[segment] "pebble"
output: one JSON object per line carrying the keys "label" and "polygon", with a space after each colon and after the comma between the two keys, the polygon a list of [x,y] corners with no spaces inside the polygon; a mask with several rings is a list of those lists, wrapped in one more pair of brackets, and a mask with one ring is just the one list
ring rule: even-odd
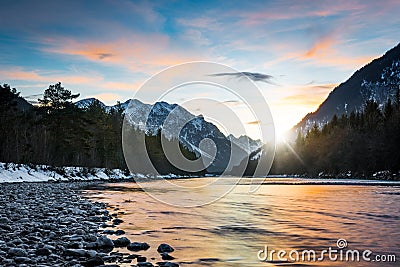
{"label": "pebble", "polygon": [[145,250],[149,249],[150,247],[147,243],[137,242],[132,242],[134,243],[130,243],[127,247],[127,249],[131,251],[135,251],[136,253],[136,251]]}
{"label": "pebble", "polygon": [[138,256],[137,259],[138,264],[140,262],[146,262],[147,260],[147,258],[143,256]]}
{"label": "pebble", "polygon": [[[0,184],[0,233],[0,266],[96,266],[103,265],[104,261],[100,255],[105,256],[109,254],[101,254],[104,247],[111,251],[114,247],[113,241],[106,236],[100,234],[98,230],[101,224],[105,223],[109,220],[107,208],[105,203],[91,201],[81,196],[81,190],[86,187],[97,182],[86,182],[50,183],[8,183]],[[116,256],[115,261],[122,260],[124,256]]]}
{"label": "pebble", "polygon": [[114,246],[117,247],[126,247],[131,243],[129,239],[125,237],[121,237],[114,240],[113,239]]}
{"label": "pebble", "polygon": [[165,262],[163,266],[162,264],[161,266],[166,267],[179,267],[179,264],[171,262]]}
{"label": "pebble", "polygon": [[157,249],[158,252],[161,253],[165,253],[163,252],[170,253],[174,251],[174,247],[173,249],[170,245],[163,243],[164,244],[160,244]]}
{"label": "pebble", "polygon": [[24,257],[28,256],[27,252],[23,249],[19,248],[10,248],[8,251],[8,255],[15,256]]}
{"label": "pebble", "polygon": [[[114,248],[126,247],[130,251],[148,250],[151,246],[144,242],[132,242],[126,237],[120,237],[113,240],[105,235],[124,235],[125,231],[121,229],[114,230],[105,228],[114,228],[124,222],[118,216],[121,212],[110,214],[105,203],[91,201],[83,196],[81,191],[87,187],[98,184],[100,182],[48,182],[44,183],[0,183],[0,235],[0,266],[17,266],[22,267],[27,266],[47,267],[52,266],[85,267],[97,266],[118,267],[118,263],[132,265],[132,260],[136,258],[138,267],[150,267],[155,266],[142,255],[113,252]],[[149,260],[162,259],[167,261],[175,258],[168,254],[175,250],[168,244],[160,244],[157,250],[161,255]],[[170,262],[158,262],[157,266],[175,267],[180,265]]]}
{"label": "pebble", "polygon": [[161,255],[163,260],[171,260],[176,259],[174,257],[165,252],[159,254]]}
{"label": "pebble", "polygon": [[97,239],[96,243],[99,248],[113,248],[114,246],[114,245],[113,241],[109,238],[105,236],[101,236]]}

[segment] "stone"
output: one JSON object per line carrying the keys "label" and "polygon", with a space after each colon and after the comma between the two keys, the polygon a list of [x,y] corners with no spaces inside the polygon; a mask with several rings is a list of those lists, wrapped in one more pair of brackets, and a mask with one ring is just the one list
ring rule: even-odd
{"label": "stone", "polygon": [[173,249],[170,245],[163,243],[164,244],[160,244],[157,249],[157,250],[159,253],[163,253],[165,252],[170,253],[174,251],[174,247]]}
{"label": "stone", "polygon": [[87,254],[87,250],[83,249],[68,249],[64,251],[64,255],[68,256],[79,257],[85,257]]}
{"label": "stone", "polygon": [[83,248],[83,246],[82,242],[72,242],[68,244],[67,247],[72,249],[76,249]]}
{"label": "stone", "polygon": [[125,237],[120,237],[122,238],[118,238],[115,240],[113,240],[114,246],[117,247],[126,247],[131,243],[129,239]]}
{"label": "stone", "polygon": [[114,225],[118,225],[122,223],[123,222],[125,221],[122,220],[117,218],[112,221]]}
{"label": "stone", "polygon": [[51,254],[51,251],[49,249],[45,248],[40,248],[36,250],[35,254],[41,256],[47,256]]}
{"label": "stone", "polygon": [[100,236],[97,240],[96,242],[98,247],[101,248],[114,247],[114,245],[113,241],[109,238],[105,236]]}
{"label": "stone", "polygon": [[138,256],[137,258],[137,262],[146,262],[147,260],[147,258],[143,256]]}
{"label": "stone", "polygon": [[[31,261],[31,259],[27,257],[16,257],[15,256],[14,261],[19,264],[22,263],[30,263]],[[20,264],[19,266],[21,266]]]}
{"label": "stone", "polygon": [[135,254],[131,254],[127,256],[126,259],[135,259],[141,255]]}
{"label": "stone", "polygon": [[115,231],[111,229],[105,229],[107,230],[103,230],[103,234],[111,235],[115,234]]}
{"label": "stone", "polygon": [[10,220],[6,217],[0,217],[0,224],[6,224],[10,223]]}
{"label": "stone", "polygon": [[121,229],[117,230],[113,233],[116,235],[121,235],[125,234],[125,231],[123,230],[119,230]]}
{"label": "stone", "polygon": [[99,246],[98,245],[96,242],[90,242],[88,243],[85,244],[87,245],[83,246],[87,249],[95,249]]}
{"label": "stone", "polygon": [[42,247],[51,251],[52,251],[56,249],[54,246],[47,244],[46,244]]}
{"label": "stone", "polygon": [[28,255],[28,254],[24,249],[18,248],[10,248],[8,251],[8,255],[12,256],[23,257],[27,257]]}
{"label": "stone", "polygon": [[134,243],[130,243],[127,247],[127,249],[131,251],[135,251],[146,250],[150,248],[150,247],[147,243],[143,242],[144,243],[140,242],[132,242]]}
{"label": "stone", "polygon": [[89,257],[93,257],[97,256],[98,253],[94,250],[87,250],[86,255]]}
{"label": "stone", "polygon": [[97,266],[104,265],[104,261],[101,257],[97,256],[93,257],[92,257],[87,260],[87,261],[82,263],[82,265],[86,266],[87,267],[92,267]]}
{"label": "stone", "polygon": [[164,252],[160,254],[163,260],[171,260],[176,259],[174,257],[165,252]]}
{"label": "stone", "polygon": [[179,264],[171,262],[164,262],[166,263],[162,266],[165,267],[179,267]]}
{"label": "stone", "polygon": [[12,231],[12,229],[9,225],[5,224],[0,224],[0,228],[7,231]]}

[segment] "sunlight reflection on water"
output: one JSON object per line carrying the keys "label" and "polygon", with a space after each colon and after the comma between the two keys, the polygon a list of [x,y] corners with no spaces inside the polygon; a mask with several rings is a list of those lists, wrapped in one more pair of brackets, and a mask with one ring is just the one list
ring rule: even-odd
{"label": "sunlight reflection on water", "polygon": [[[371,250],[375,253],[396,254],[399,261],[400,252],[400,186],[342,185],[327,185],[293,184],[305,179],[280,179],[278,185],[272,185],[267,183],[279,181],[275,179],[267,179],[256,193],[249,194],[246,178],[225,197],[212,204],[194,208],[179,208],[160,203],[145,192],[138,190],[138,185],[134,183],[107,184],[103,190],[91,190],[89,196],[107,202],[113,207],[117,207],[126,214],[118,216],[125,221],[119,226],[126,231],[126,235],[131,241],[148,242],[152,247],[141,254],[149,258],[154,257],[153,263],[161,260],[156,250],[159,243],[168,243],[177,249],[172,254],[181,266],[288,266],[278,262],[271,263],[261,262],[257,259],[257,252],[266,245],[272,249],[297,250],[313,249],[319,251],[331,247],[336,248],[336,239],[343,238],[348,241],[349,249]],[[377,263],[355,262],[349,263],[325,261],[291,264],[290,266],[395,266],[395,263]],[[203,183],[205,178],[173,181],[183,185],[187,183]]]}

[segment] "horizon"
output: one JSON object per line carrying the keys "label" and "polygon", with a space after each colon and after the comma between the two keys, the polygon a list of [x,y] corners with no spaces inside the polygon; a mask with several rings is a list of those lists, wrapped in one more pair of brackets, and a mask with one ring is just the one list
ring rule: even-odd
{"label": "horizon", "polygon": [[[213,3],[212,8],[208,9],[210,2],[195,3],[187,1],[174,3],[138,1],[97,2],[95,7],[89,2],[81,1],[66,3],[50,1],[41,1],[33,4],[29,1],[6,2],[0,13],[4,21],[0,27],[0,48],[4,51],[0,63],[1,82],[17,88],[23,97],[33,98],[42,93],[49,85],[61,81],[65,88],[75,93],[80,93],[80,99],[94,97],[109,105],[123,99],[133,99],[139,87],[154,74],[174,65],[192,61],[213,61],[231,66],[242,73],[248,73],[260,89],[272,112],[278,138],[298,123],[305,115],[316,110],[334,88],[346,80],[357,70],[398,44],[397,31],[400,21],[397,15],[400,5],[398,1],[387,1],[383,4],[372,1],[307,1],[294,3],[290,1],[258,1],[247,4],[237,1],[226,3]],[[257,138],[255,121],[245,114],[235,99],[198,88],[189,97],[212,97],[223,102],[243,118],[247,135]],[[206,113],[208,109],[196,111],[199,107],[189,110],[194,114]],[[181,100],[176,98],[173,103],[181,104]],[[227,75],[226,80],[236,78]]]}

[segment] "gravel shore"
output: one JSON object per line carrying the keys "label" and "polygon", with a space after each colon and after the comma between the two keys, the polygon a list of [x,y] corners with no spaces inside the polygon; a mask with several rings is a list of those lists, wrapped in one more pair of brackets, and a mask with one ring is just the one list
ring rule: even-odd
{"label": "gravel shore", "polygon": [[[117,226],[123,221],[118,219],[116,214],[109,214],[104,203],[90,201],[81,195],[81,190],[88,186],[96,184],[96,182],[72,182],[68,183],[22,183],[0,184],[0,266],[105,266],[118,266],[118,264],[131,264],[127,266],[153,266],[146,258],[139,255],[138,251],[147,249],[149,244],[133,242],[123,236],[124,231]],[[167,259],[173,249],[166,244],[161,244],[159,248],[160,254]],[[136,254],[113,252],[114,247],[125,247]],[[157,263],[158,266],[175,267],[179,264],[166,261]],[[115,236],[111,239],[105,234]],[[113,227],[107,231],[106,227]]]}

